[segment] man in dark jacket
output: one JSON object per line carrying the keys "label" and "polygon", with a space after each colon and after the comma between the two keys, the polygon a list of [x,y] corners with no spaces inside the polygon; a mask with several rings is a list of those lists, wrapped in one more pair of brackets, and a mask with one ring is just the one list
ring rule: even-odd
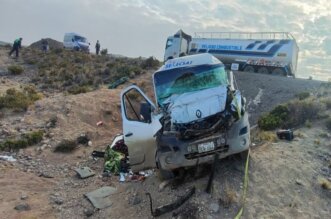
{"label": "man in dark jacket", "polygon": [[97,42],[95,46],[96,50],[96,55],[98,55],[100,50],[100,44],[98,39]]}
{"label": "man in dark jacket", "polygon": [[22,38],[18,38],[20,39],[16,39],[14,42],[12,49],[9,54],[10,57],[11,55],[15,50],[16,54],[16,57],[20,56],[19,55],[19,50],[21,47]]}

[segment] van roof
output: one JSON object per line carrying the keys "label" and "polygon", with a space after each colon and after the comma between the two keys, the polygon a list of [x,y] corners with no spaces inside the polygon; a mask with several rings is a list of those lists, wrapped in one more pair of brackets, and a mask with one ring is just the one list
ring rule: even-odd
{"label": "van roof", "polygon": [[165,62],[164,65],[159,68],[156,72],[185,67],[201,65],[208,64],[212,65],[213,64],[222,64],[222,62],[212,55],[208,53],[202,53],[204,54],[199,54],[186,56],[173,59],[171,59]]}
{"label": "van roof", "polygon": [[65,37],[67,35],[73,35],[81,37],[86,38],[86,37],[80,34],[72,32],[68,32],[70,33],[65,33]]}

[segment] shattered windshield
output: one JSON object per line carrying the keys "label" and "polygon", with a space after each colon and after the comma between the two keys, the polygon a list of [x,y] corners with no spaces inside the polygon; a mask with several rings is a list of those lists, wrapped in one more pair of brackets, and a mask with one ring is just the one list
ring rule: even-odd
{"label": "shattered windshield", "polygon": [[223,65],[219,64],[220,65],[203,65],[192,67],[178,68],[159,72],[155,73],[154,78],[157,100],[160,105],[169,97],[174,94],[181,94],[205,89],[228,84],[227,78],[227,74],[225,70]]}

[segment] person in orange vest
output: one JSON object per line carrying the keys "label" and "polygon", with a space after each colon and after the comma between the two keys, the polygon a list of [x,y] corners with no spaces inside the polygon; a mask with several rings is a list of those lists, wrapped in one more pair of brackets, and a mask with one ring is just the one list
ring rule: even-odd
{"label": "person in orange vest", "polygon": [[9,54],[10,57],[11,55],[15,50],[16,54],[16,57],[19,57],[19,49],[21,49],[21,46],[22,38],[19,38],[15,40],[11,50]]}

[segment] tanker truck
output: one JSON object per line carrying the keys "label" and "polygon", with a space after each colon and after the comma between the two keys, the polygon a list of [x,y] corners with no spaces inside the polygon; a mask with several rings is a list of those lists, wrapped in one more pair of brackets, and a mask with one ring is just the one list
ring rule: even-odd
{"label": "tanker truck", "polygon": [[295,73],[297,68],[298,53],[299,51],[295,38],[288,32],[196,32],[194,38],[180,30],[175,34],[167,38],[164,57],[164,61],[178,57],[189,55],[204,53],[210,53],[221,61],[228,68],[232,70],[250,72],[288,76],[295,77]]}

